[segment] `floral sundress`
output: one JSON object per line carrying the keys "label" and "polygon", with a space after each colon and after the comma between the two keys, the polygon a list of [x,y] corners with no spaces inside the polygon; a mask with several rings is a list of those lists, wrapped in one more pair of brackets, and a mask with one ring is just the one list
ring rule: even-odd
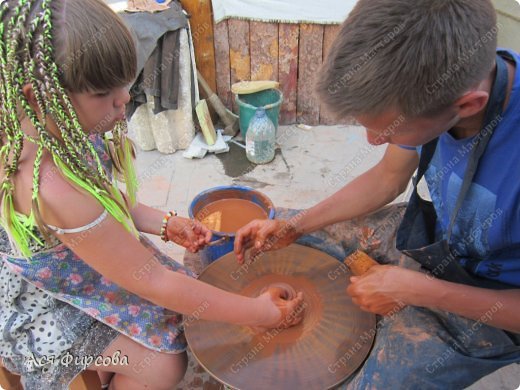
{"label": "floral sundress", "polygon": [[[86,367],[80,366],[86,360],[76,359],[78,363],[63,365],[63,356],[99,355],[119,334],[123,334],[152,350],[168,353],[181,353],[187,348],[183,332],[182,318],[180,314],[158,306],[116,285],[93,269],[71,250],[57,240],[41,247],[35,243],[32,248],[33,256],[27,259],[15,255],[5,231],[0,227],[0,292],[2,296],[0,300],[0,355],[8,369],[23,374],[25,388],[39,388],[46,383],[52,384],[52,388],[66,388],[69,382]],[[139,239],[165,267],[171,270],[192,276],[191,272],[164,254],[141,234]],[[97,135],[91,139],[108,171],[110,167],[109,158],[104,149],[102,141]],[[141,276],[135,274],[136,280]]]}

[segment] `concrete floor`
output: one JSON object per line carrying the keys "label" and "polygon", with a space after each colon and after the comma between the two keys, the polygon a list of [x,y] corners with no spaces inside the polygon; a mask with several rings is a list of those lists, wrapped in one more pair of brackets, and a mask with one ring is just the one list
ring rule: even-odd
{"label": "concrete floor", "polygon": [[[373,147],[366,142],[363,128],[354,126],[320,126],[305,130],[295,126],[283,126],[278,129],[278,141],[280,149],[273,162],[264,166],[256,166],[248,162],[243,149],[231,143],[231,153],[220,155],[207,155],[204,159],[190,160],[183,158],[181,151],[171,155],[163,155],[157,152],[139,152],[137,158],[137,169],[141,189],[139,193],[139,201],[163,210],[176,209],[180,215],[187,216],[191,200],[200,192],[213,186],[234,184],[249,186],[260,190],[269,196],[277,207],[306,208],[313,205],[336,191],[342,186],[378,162],[385,150],[385,146]],[[470,387],[471,390],[497,389],[512,390],[520,388],[520,365],[511,365],[487,377]],[[166,245],[155,239],[160,247],[178,261],[182,261],[185,250],[171,244]],[[181,388],[202,389],[202,383],[192,379],[190,370]],[[405,200],[404,194],[397,201]]]}

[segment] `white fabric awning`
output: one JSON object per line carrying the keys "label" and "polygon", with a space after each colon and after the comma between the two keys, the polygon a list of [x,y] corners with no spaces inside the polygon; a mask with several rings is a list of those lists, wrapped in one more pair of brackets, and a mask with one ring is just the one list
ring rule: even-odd
{"label": "white fabric awning", "polygon": [[357,1],[355,0],[212,0],[214,18],[216,23],[228,18],[234,18],[245,19],[268,22],[291,23],[341,24],[353,8]]}

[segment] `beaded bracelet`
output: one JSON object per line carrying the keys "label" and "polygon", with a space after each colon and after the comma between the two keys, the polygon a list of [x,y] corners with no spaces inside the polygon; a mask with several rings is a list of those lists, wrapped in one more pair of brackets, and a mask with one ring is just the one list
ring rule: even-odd
{"label": "beaded bracelet", "polygon": [[167,232],[167,226],[168,222],[171,217],[177,216],[177,212],[175,211],[169,211],[164,217],[162,221],[162,223],[160,231],[160,237],[162,241],[166,242],[170,241],[169,240]]}

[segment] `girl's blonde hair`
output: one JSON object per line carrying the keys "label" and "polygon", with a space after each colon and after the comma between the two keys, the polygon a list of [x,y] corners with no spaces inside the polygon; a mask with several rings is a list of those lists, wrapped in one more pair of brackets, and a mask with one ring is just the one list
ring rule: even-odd
{"label": "girl's blonde hair", "polygon": [[136,77],[136,51],[132,36],[120,18],[103,2],[99,0],[61,0],[52,2],[56,4],[54,44],[56,61],[61,72],[60,80],[65,89],[72,92],[82,92],[90,90],[105,90],[128,84]]}
{"label": "girl's blonde hair", "polygon": [[[68,93],[90,91],[105,91],[128,84],[134,80],[136,71],[136,52],[132,36],[119,17],[101,0],[5,0],[0,7],[0,165],[3,172],[0,187],[0,199],[2,207],[1,224],[9,234],[14,248],[25,257],[31,255],[30,246],[34,241],[43,245],[37,230],[47,239],[49,232],[41,218],[38,194],[40,183],[40,166],[44,149],[49,151],[62,175],[74,184],[93,195],[114,218],[118,220],[129,230],[136,234],[126,203],[110,176],[104,169],[100,159],[85,130],[80,124]],[[24,142],[31,142],[38,145],[33,172],[32,207],[30,217],[22,216],[14,210],[13,198],[15,189],[13,178],[16,173]],[[105,141],[115,166],[125,177],[130,200],[134,202],[137,182],[132,164],[133,148],[126,136],[126,126],[120,122]],[[21,128],[20,108],[38,132],[35,138],[24,133]],[[41,115],[38,116],[21,90],[27,84],[31,84]],[[50,118],[60,131],[60,138],[53,136],[47,129],[46,122]]]}

